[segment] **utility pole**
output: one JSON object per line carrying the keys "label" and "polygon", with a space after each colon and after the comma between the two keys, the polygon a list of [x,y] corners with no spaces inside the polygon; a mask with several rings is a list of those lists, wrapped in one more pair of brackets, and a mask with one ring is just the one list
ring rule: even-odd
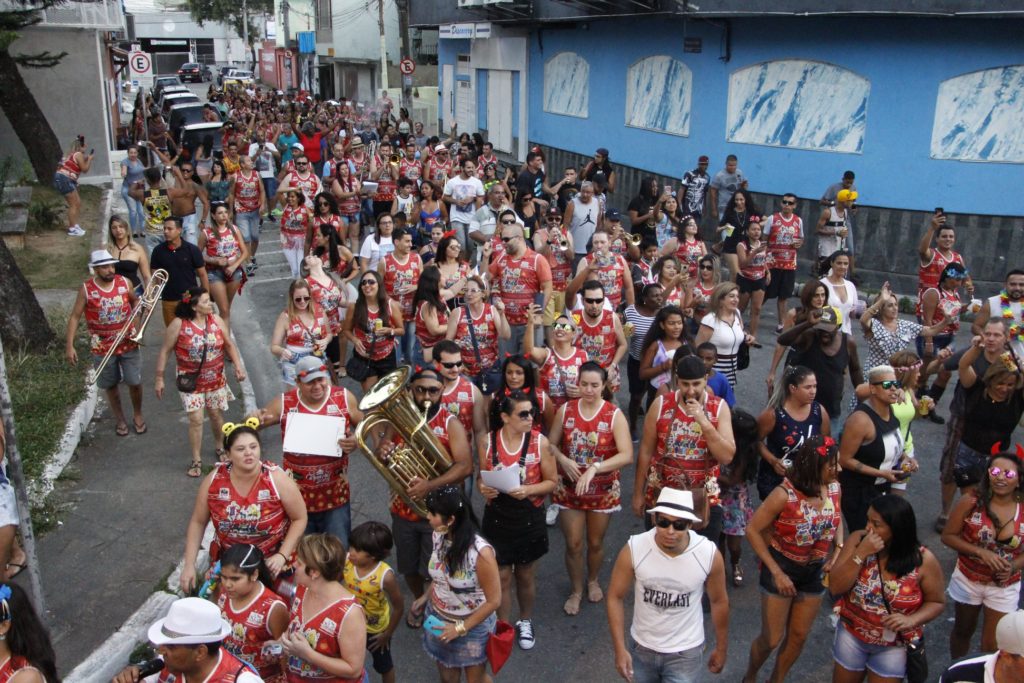
{"label": "utility pole", "polygon": [[380,37],[380,59],[381,79],[380,83],[381,89],[386,90],[389,88],[388,80],[387,61],[386,38],[384,15],[384,4],[385,0],[377,0],[378,8],[378,22]]}
{"label": "utility pole", "polygon": [[246,55],[245,61],[247,66],[248,66],[251,48],[250,48],[248,32],[249,33],[247,6],[247,0],[242,0],[243,38],[244,47]]}
{"label": "utility pole", "polygon": [[[396,4],[398,13],[401,44],[401,57],[412,59],[412,54],[409,21],[409,4],[408,0],[396,0]],[[408,111],[412,116],[412,77],[403,75],[402,82],[401,101],[400,106]]]}

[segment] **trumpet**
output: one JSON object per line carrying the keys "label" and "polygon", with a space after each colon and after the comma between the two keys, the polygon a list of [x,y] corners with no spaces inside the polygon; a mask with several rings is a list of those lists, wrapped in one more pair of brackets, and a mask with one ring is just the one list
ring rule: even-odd
{"label": "trumpet", "polygon": [[[162,268],[153,272],[149,282],[129,316],[100,362],[94,370],[91,383],[96,382],[107,364],[126,337],[133,343],[141,344],[143,339],[144,331],[153,313],[160,304],[160,297],[169,277],[168,272]],[[138,321],[137,329],[133,331]]]}
{"label": "trumpet", "polygon": [[633,246],[638,246],[641,244],[643,237],[640,233],[627,233],[627,238]]}
{"label": "trumpet", "polygon": [[398,166],[400,162],[400,155],[396,153],[390,156],[389,160],[389,164],[394,166]]}

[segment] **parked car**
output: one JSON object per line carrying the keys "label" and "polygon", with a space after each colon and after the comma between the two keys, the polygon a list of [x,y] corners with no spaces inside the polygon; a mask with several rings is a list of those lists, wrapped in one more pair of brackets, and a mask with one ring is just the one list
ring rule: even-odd
{"label": "parked car", "polygon": [[168,120],[168,124],[172,137],[175,141],[179,140],[181,129],[185,126],[192,124],[205,122],[203,117],[205,106],[198,102],[190,102],[188,103],[171,105]]}
{"label": "parked car", "polygon": [[240,69],[234,69],[225,76],[223,83],[225,87],[233,85],[245,87],[254,85],[255,81],[252,71]]}
{"label": "parked car", "polygon": [[185,63],[177,71],[178,75],[182,82],[202,82],[202,66],[197,63]]}
{"label": "parked car", "polygon": [[217,74],[217,78],[216,78],[218,86],[223,86],[223,82],[226,75],[235,69],[237,67],[229,66],[219,67]]}
{"label": "parked car", "polygon": [[169,116],[172,105],[178,105],[190,103],[200,103],[199,97],[191,93],[172,93],[163,95],[160,105],[160,113],[166,120]]}
{"label": "parked car", "polygon": [[223,144],[222,129],[224,124],[219,122],[205,122],[186,125],[181,129],[179,145],[185,153],[185,158],[193,158],[196,149],[202,144],[206,150],[206,154],[218,157],[223,157]]}
{"label": "parked car", "polygon": [[154,100],[158,99],[165,88],[172,86],[181,86],[181,82],[177,75],[172,76],[160,76],[155,79],[152,90]]}

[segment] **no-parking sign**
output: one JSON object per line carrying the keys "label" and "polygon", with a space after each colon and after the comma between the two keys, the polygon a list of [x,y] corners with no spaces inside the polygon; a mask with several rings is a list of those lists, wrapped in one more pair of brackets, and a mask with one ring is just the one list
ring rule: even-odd
{"label": "no-parking sign", "polygon": [[400,61],[399,68],[401,73],[405,75],[410,75],[414,73],[415,69],[415,64],[411,58],[405,58]]}

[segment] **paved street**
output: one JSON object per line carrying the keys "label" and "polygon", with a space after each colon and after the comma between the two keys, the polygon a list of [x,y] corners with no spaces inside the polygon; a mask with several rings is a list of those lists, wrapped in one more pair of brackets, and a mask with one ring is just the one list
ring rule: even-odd
{"label": "paved street", "polygon": [[[146,337],[144,382],[149,435],[117,439],[106,407],[102,405],[91,441],[81,447],[74,466],[77,478],[64,482],[57,495],[67,504],[63,525],[40,540],[40,557],[60,669],[65,674],[117,628],[141,604],[180,559],[185,528],[198,483],[184,474],[187,459],[186,420],[174,391],[158,405],[151,388],[155,355],[162,331],[162,323],[155,319]],[[516,650],[501,677],[506,680],[616,681],[603,606],[584,603],[580,616],[571,619],[560,609],[568,592],[561,533],[551,529],[551,552],[539,562],[537,607],[534,617],[537,647],[529,653]],[[259,255],[260,270],[236,300],[232,320],[258,404],[263,405],[282,389],[278,367],[269,352],[269,338],[275,319],[284,306],[289,274],[279,245],[277,225],[264,224]],[[954,558],[931,529],[939,504],[937,466],[945,428],[920,421],[914,427],[916,451],[923,468],[910,482],[909,497],[917,511],[921,540],[939,556],[948,576]],[[760,612],[755,557],[744,543],[745,587],[729,589],[731,612],[729,660],[719,680],[737,681],[745,668],[749,644],[759,629]],[[387,486],[361,455],[352,457],[353,525],[369,519],[389,520]],[[764,378],[771,355],[775,318],[773,305],[765,307],[760,336],[765,348],[752,351],[751,367],[740,374],[738,405],[756,414],[766,402]],[[803,654],[788,680],[815,683],[831,678],[831,633],[824,606]],[[434,681],[434,665],[419,647],[419,634],[402,626],[392,642],[400,681]],[[642,531],[641,521],[624,511],[614,516],[608,533],[602,583],[606,585],[612,562],[628,535]],[[946,644],[952,611],[951,607],[926,629],[933,673],[948,663]],[[264,457],[280,462],[280,431],[273,427],[264,436]],[[241,393],[228,416],[236,421],[244,414]],[[203,457],[212,463],[212,444],[207,430]],[[633,473],[625,472],[624,491],[632,490]],[[951,390],[940,405],[939,413],[945,413]],[[623,406],[628,399],[623,390],[617,398]],[[626,204],[619,196],[612,204]],[[205,92],[205,84],[192,89]]]}

